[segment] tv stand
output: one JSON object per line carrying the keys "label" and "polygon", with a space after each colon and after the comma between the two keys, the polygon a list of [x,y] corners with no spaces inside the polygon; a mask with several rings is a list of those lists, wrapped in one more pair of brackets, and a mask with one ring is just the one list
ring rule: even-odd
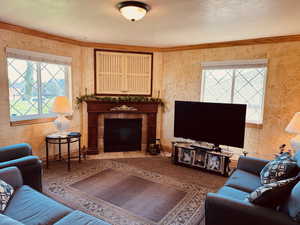
{"label": "tv stand", "polygon": [[174,164],[186,166],[194,168],[203,169],[216,172],[226,176],[230,175],[231,170],[229,166],[230,164],[230,159],[233,155],[233,153],[228,151],[224,151],[217,145],[202,145],[197,143],[185,142],[172,142],[172,161]]}

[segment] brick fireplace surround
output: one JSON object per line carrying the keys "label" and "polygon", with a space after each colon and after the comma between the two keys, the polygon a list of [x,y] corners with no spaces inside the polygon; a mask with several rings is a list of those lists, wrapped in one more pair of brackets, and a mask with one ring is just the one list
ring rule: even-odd
{"label": "brick fireplace surround", "polygon": [[87,154],[98,154],[103,152],[103,137],[104,127],[103,118],[125,118],[123,119],[132,118],[143,118],[142,135],[142,151],[146,150],[148,145],[152,140],[156,138],[157,115],[158,107],[158,103],[139,103],[125,102],[117,103],[98,101],[87,101],[88,123],[88,147]]}

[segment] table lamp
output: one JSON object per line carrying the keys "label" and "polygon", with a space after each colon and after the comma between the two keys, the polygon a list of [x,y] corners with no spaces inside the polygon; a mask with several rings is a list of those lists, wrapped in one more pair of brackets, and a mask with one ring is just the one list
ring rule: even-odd
{"label": "table lamp", "polygon": [[64,131],[70,127],[70,122],[66,117],[65,119],[65,115],[70,113],[72,112],[71,107],[69,103],[68,98],[65,96],[57,96],[54,101],[52,108],[52,112],[56,113],[58,116],[54,123],[59,132],[59,134],[65,134],[65,132]]}
{"label": "table lamp", "polygon": [[285,130],[287,130],[285,131],[292,134],[296,134],[298,136],[296,136],[290,140],[291,145],[295,152],[299,150],[300,150],[300,112],[296,112],[292,119],[289,123]]}

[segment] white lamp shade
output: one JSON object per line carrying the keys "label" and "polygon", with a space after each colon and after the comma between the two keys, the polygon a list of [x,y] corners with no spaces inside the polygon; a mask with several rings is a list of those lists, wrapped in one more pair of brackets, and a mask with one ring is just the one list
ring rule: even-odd
{"label": "white lamp shade", "polygon": [[289,123],[285,130],[286,130],[286,132],[294,134],[300,134],[300,112],[299,112],[295,113],[295,114],[292,119]]}
{"label": "white lamp shade", "polygon": [[69,102],[67,97],[65,96],[57,96],[54,101],[52,108],[52,112],[56,113],[67,114],[72,112],[72,110]]}

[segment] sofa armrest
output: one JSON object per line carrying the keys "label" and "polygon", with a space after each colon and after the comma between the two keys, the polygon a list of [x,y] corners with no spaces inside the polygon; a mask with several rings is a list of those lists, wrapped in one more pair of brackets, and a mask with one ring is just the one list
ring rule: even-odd
{"label": "sofa armrest", "polygon": [[21,144],[12,145],[3,147],[0,148],[0,162],[8,161],[11,160],[16,159],[30,155],[32,155],[32,149],[30,145],[25,143],[21,143]]}
{"label": "sofa armrest", "polygon": [[239,157],[237,168],[254,174],[259,176],[261,171],[263,168],[269,161],[267,160],[251,157],[240,156],[240,159]]}
{"label": "sofa armrest", "polygon": [[205,203],[205,217],[206,225],[254,225],[264,225],[268,224],[277,225],[300,225],[295,222],[287,215],[283,213],[278,212],[274,209],[267,208],[252,204],[247,201],[242,201],[218,194],[212,193],[208,193]]}
{"label": "sofa armrest", "polygon": [[3,168],[13,166],[20,166],[20,167],[32,164],[35,164],[39,162],[39,158],[36,156],[27,156],[20,158],[16,159],[3,162],[0,163],[0,169]]}
{"label": "sofa armrest", "polygon": [[0,179],[4,181],[9,184],[15,188],[21,187],[23,185],[23,181],[21,173],[17,167],[6,167],[8,168],[0,169]]}
{"label": "sofa armrest", "polygon": [[28,156],[5,162],[0,163],[0,169],[8,167],[15,166],[19,169],[22,175],[23,181],[23,183],[30,186],[36,190],[42,192],[42,164],[38,157],[34,156]]}

